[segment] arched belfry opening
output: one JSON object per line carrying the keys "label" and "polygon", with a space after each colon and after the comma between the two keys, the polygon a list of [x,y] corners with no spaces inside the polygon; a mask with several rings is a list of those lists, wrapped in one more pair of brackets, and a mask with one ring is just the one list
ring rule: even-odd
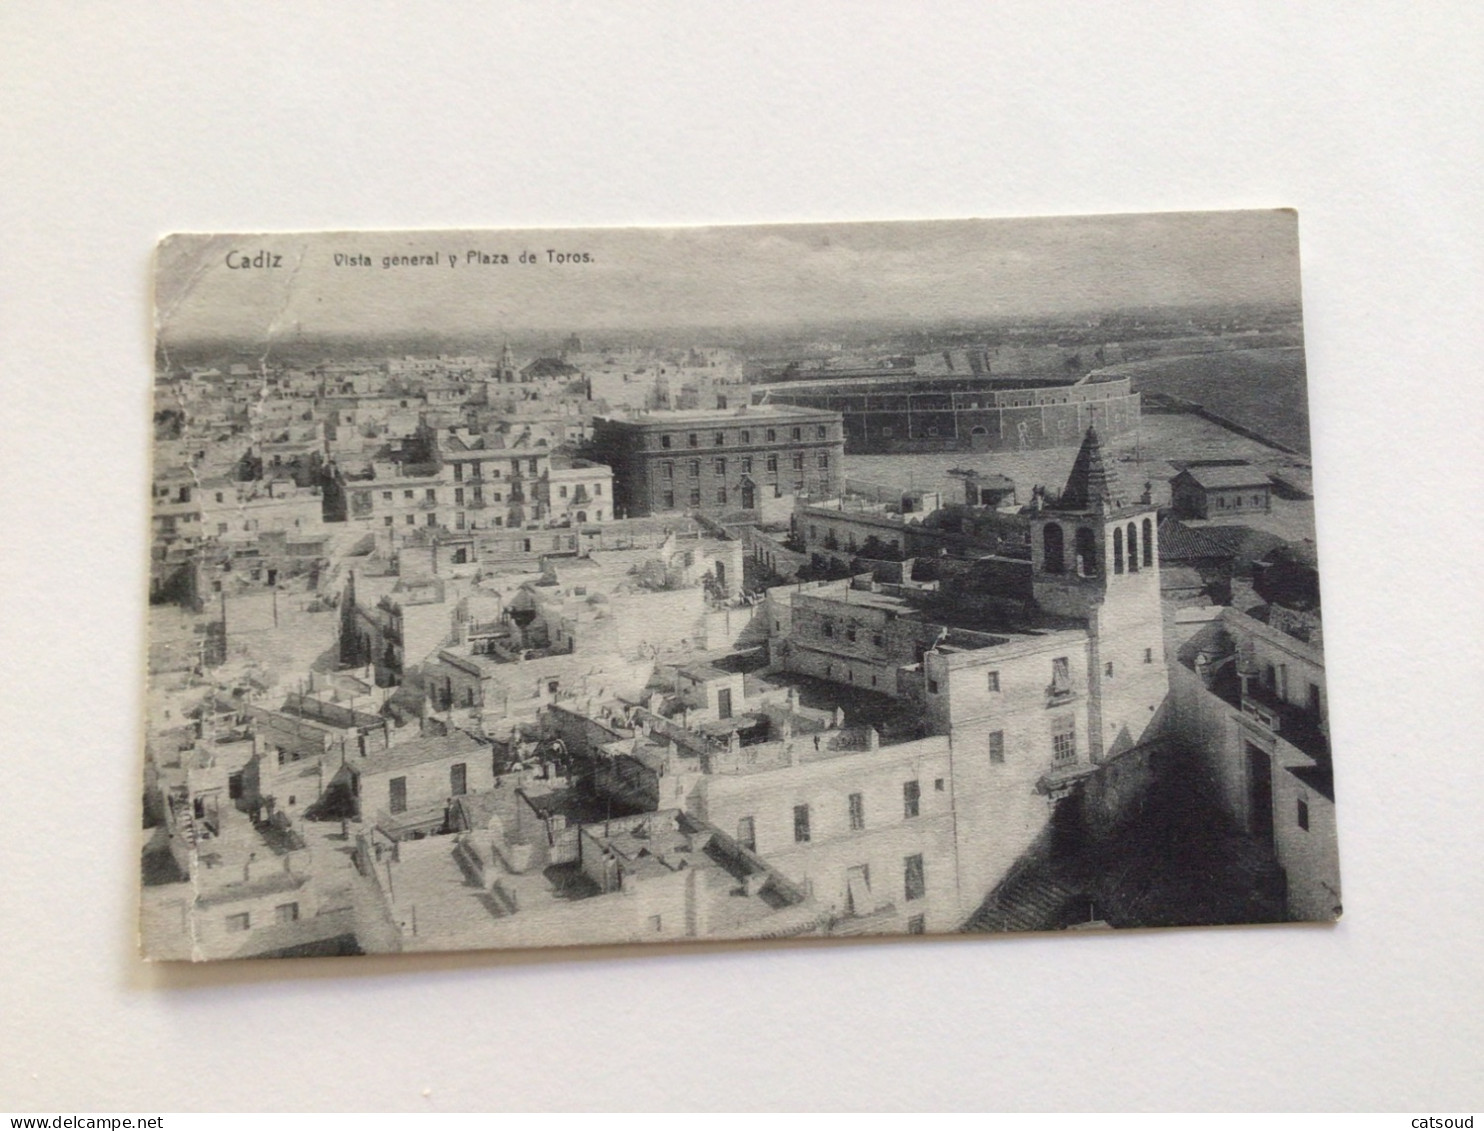
{"label": "arched belfry opening", "polygon": [[1075,552],[1078,576],[1093,577],[1100,575],[1101,571],[1098,560],[1098,553],[1095,534],[1089,527],[1079,527],[1076,532]]}
{"label": "arched belfry opening", "polygon": [[1046,525],[1043,531],[1043,569],[1049,573],[1061,573],[1065,571],[1064,550],[1064,535],[1061,526],[1054,522]]}

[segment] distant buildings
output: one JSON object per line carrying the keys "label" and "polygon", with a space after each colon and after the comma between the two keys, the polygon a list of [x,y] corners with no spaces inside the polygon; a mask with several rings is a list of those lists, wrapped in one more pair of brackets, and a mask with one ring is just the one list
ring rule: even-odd
{"label": "distant buildings", "polygon": [[1268,476],[1257,469],[1244,464],[1230,465],[1190,464],[1171,479],[1171,496],[1176,512],[1182,517],[1202,519],[1223,518],[1270,511],[1272,484]]}
{"label": "distant buildings", "polygon": [[814,370],[808,380],[788,380],[757,387],[768,403],[814,407],[842,413],[846,448],[853,453],[982,451],[1014,451],[1074,445],[1088,427],[1096,427],[1103,436],[1116,437],[1134,433],[1140,418],[1140,395],[1132,391],[1130,378],[1096,373],[1084,375],[1081,361],[1048,376],[1004,378],[971,371],[955,377],[897,368],[846,371]]}

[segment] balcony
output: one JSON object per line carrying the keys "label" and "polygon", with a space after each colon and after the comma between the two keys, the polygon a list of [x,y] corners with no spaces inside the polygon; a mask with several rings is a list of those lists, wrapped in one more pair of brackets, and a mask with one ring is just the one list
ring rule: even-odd
{"label": "balcony", "polygon": [[1046,689],[1046,707],[1051,708],[1063,706],[1073,702],[1078,698],[1077,693],[1072,687],[1065,685],[1051,684]]}
{"label": "balcony", "polygon": [[865,913],[852,913],[831,917],[826,933],[835,937],[847,937],[878,934],[895,933],[899,930],[899,912],[894,903],[889,902]]}
{"label": "balcony", "polygon": [[1309,757],[1324,761],[1330,757],[1329,742],[1324,721],[1317,713],[1303,707],[1284,701],[1277,692],[1254,679],[1248,679],[1241,695],[1240,708],[1243,715]]}

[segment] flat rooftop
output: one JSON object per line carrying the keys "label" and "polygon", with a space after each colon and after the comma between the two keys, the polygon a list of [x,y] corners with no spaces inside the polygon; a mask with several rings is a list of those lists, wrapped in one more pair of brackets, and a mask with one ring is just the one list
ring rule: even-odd
{"label": "flat rooftop", "polygon": [[744,423],[750,419],[774,420],[807,418],[836,419],[839,414],[833,411],[803,406],[780,404],[756,404],[725,409],[665,410],[646,410],[627,416],[601,416],[596,419],[612,420],[619,423],[667,425],[672,426],[693,423]]}

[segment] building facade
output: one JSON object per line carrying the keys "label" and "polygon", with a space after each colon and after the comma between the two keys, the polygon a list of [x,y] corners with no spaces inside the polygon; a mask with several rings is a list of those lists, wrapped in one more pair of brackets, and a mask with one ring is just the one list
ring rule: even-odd
{"label": "building facade", "polygon": [[695,511],[719,513],[759,508],[763,499],[805,495],[827,499],[839,493],[845,436],[839,413],[801,407],[766,405],[727,410],[654,411],[626,419],[597,417],[593,426],[593,444],[597,457],[613,469],[617,501],[626,517]]}
{"label": "building facade", "polygon": [[1080,379],[963,377],[959,378],[908,377],[893,374],[837,376],[833,378],[772,384],[760,388],[770,404],[806,405],[842,413],[846,446],[852,453],[930,451],[1013,451],[1074,445],[1089,426],[1108,438],[1135,433],[1140,417],[1140,397],[1127,377],[1090,376]]}

